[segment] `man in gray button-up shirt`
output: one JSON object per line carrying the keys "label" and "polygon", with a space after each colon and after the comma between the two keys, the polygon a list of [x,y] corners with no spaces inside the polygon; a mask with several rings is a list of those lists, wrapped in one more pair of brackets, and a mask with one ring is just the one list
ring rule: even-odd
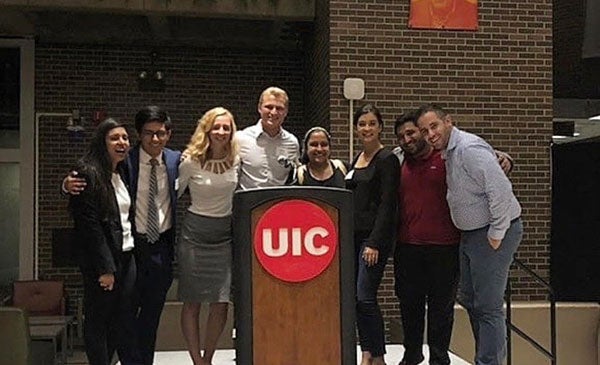
{"label": "man in gray button-up shirt", "polygon": [[503,310],[504,295],[510,264],[522,237],[521,206],[513,194],[511,184],[497,162],[494,150],[480,137],[460,130],[454,126],[451,117],[439,106],[430,104],[420,107],[416,116],[418,127],[429,143],[435,148],[442,151],[442,156],[445,160],[448,191],[447,198],[453,223],[461,230],[459,302],[468,310],[476,342],[475,365],[501,365],[506,354],[505,334],[506,336],[505,317]]}

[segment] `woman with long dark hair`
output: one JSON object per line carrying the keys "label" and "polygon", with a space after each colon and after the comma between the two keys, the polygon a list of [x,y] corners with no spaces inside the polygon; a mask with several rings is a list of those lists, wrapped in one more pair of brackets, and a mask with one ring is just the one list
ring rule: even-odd
{"label": "woman with long dark hair", "polygon": [[366,104],[357,110],[353,118],[357,136],[362,144],[362,149],[352,162],[350,171],[346,176],[347,187],[353,191],[354,205],[354,236],[357,265],[357,323],[362,353],[361,365],[384,365],[385,341],[383,317],[377,299],[377,293],[388,257],[393,247],[397,210],[397,191],[400,173],[399,159],[388,149],[384,148],[380,138],[383,128],[383,120],[380,112],[374,105]]}
{"label": "woman with long dark hair", "polygon": [[74,168],[86,180],[87,188],[78,195],[71,195],[69,205],[74,222],[80,269],[83,277],[84,297],[84,341],[88,360],[91,365],[110,365],[116,349],[122,362],[133,361],[135,345],[131,342],[135,338],[133,329],[128,325],[132,323],[133,309],[132,299],[136,273],[135,261],[132,252],[134,245],[131,220],[133,208],[127,185],[126,170],[124,163],[130,145],[126,127],[110,117],[98,125],[87,151]]}
{"label": "woman with long dark hair", "polygon": [[296,185],[320,186],[344,188],[345,184],[344,178],[347,172],[347,167],[345,163],[340,160],[330,158],[331,153],[330,149],[331,141],[331,137],[328,131],[321,127],[317,126],[311,128],[307,131],[303,140],[303,152],[300,161],[301,165],[296,170]]}

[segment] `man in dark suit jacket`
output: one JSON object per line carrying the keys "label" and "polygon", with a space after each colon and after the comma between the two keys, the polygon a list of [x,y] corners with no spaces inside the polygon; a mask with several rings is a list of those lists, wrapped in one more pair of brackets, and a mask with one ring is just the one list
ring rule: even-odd
{"label": "man in dark suit jacket", "polygon": [[[156,334],[167,291],[172,284],[173,276],[172,264],[174,255],[176,212],[176,182],[181,153],[164,147],[171,136],[171,122],[166,113],[156,106],[150,106],[140,110],[135,116],[135,125],[141,142],[129,152],[128,165],[131,179],[132,199],[136,204],[136,214],[134,231],[136,260],[138,264],[137,290],[139,311],[136,326],[140,353],[143,365],[153,365]],[[149,204],[154,204],[157,212],[159,237],[153,243],[148,234]],[[151,165],[151,159],[156,159],[157,189],[156,196],[149,202],[149,189]]]}
{"label": "man in dark suit jacket", "polygon": [[[174,256],[176,209],[177,197],[175,187],[181,153],[164,147],[171,136],[171,122],[166,112],[155,106],[148,106],[137,112],[135,119],[135,125],[140,141],[129,153],[126,163],[128,167],[132,199],[135,204],[134,234],[136,263],[138,268],[136,285],[138,312],[135,325],[140,363],[146,365],[153,364],[156,334],[167,292],[173,280],[172,264]],[[75,195],[85,189],[85,182],[76,178],[72,172],[65,180],[63,190]],[[155,211],[157,217],[158,237],[153,239],[148,233],[149,223],[149,209],[153,203]],[[152,198],[150,196],[150,178],[152,167],[151,160],[156,160],[156,177],[157,189]]]}

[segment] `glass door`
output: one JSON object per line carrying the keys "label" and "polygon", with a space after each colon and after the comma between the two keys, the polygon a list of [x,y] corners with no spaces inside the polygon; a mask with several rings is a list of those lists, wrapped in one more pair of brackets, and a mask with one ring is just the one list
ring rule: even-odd
{"label": "glass door", "polygon": [[2,202],[0,210],[0,269],[0,285],[4,286],[17,279],[30,279],[36,277],[35,258],[35,230],[34,161],[34,41],[27,39],[0,39],[0,201]]}

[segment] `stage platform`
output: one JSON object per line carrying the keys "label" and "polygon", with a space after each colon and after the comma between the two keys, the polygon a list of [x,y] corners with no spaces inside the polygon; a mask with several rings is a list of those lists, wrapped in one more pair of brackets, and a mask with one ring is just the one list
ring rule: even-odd
{"label": "stage platform", "polygon": [[[156,352],[154,365],[191,365],[192,363],[187,352],[181,351],[159,351],[161,352]],[[386,347],[387,353],[385,357],[386,364],[394,365],[398,364],[402,358],[404,351],[404,347],[401,345],[387,345]],[[218,350],[213,361],[213,365],[236,365],[235,358],[235,350]],[[451,354],[451,365],[470,365],[470,363]],[[428,350],[425,344],[424,349],[425,360],[421,364],[428,364]],[[357,349],[357,357],[360,357],[360,349]]]}

